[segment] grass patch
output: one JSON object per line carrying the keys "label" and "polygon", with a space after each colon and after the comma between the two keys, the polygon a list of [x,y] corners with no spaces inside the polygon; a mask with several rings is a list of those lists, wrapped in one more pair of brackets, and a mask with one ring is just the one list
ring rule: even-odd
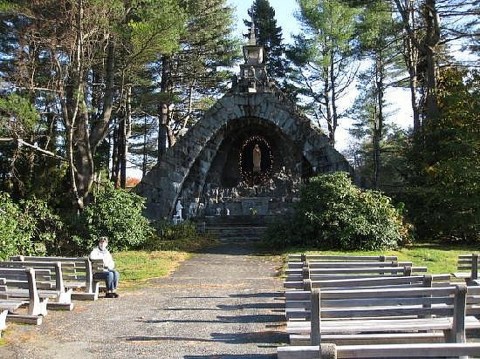
{"label": "grass patch", "polygon": [[180,263],[189,258],[191,254],[186,252],[172,251],[125,251],[114,254],[116,266],[121,275],[121,279],[120,284],[122,289],[129,288],[135,288],[143,285],[148,279],[155,278],[164,277],[171,273]]}
{"label": "grass patch", "polygon": [[165,277],[178,267],[180,263],[192,256],[192,254],[200,250],[213,245],[217,242],[216,239],[205,236],[198,236],[193,240],[189,238],[182,239],[158,241],[155,245],[156,250],[148,250],[126,251],[115,253],[114,256],[117,268],[121,274],[120,285],[122,289],[134,289],[143,286],[149,279]]}
{"label": "grass patch", "polygon": [[440,274],[457,272],[457,262],[459,254],[466,254],[478,252],[478,247],[465,245],[446,245],[434,243],[421,243],[396,250],[378,251],[322,251],[304,250],[300,251],[296,250],[288,253],[326,254],[337,255],[394,255],[398,257],[399,261],[410,261],[416,266],[423,266],[427,267],[429,273],[436,274]]}

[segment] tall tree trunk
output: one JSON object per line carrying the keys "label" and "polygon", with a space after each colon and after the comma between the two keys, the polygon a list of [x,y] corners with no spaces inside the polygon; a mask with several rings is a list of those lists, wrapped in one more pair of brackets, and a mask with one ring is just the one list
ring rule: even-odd
{"label": "tall tree trunk", "polygon": [[329,92],[330,84],[329,67],[325,65],[324,70],[325,76],[323,80],[323,94],[325,109],[325,116],[327,124],[328,134],[330,144],[334,145],[335,141],[335,132],[332,115],[330,97],[330,90]]}
{"label": "tall tree trunk", "polygon": [[121,163],[120,184],[121,188],[125,189],[127,184],[128,155],[128,141],[131,135],[131,115],[131,86],[128,86],[125,91],[125,106],[124,115],[121,122],[122,123],[121,130],[121,136],[122,140],[121,145],[121,153],[120,157],[121,159]]}
{"label": "tall tree trunk", "polygon": [[427,119],[435,121],[439,115],[437,87],[438,68],[437,59],[437,48],[440,41],[440,30],[439,17],[436,6],[436,0],[426,0],[425,9],[426,32],[425,45],[424,44],[427,67],[426,74],[426,103]]}
{"label": "tall tree trunk", "polygon": [[121,161],[120,156],[121,138],[120,140],[121,134],[121,128],[120,130],[121,125],[119,123],[119,126],[115,127],[112,138],[113,140],[111,160],[112,160],[111,176],[110,180],[114,183],[115,187],[119,187],[120,175],[120,165]]}
{"label": "tall tree trunk", "polygon": [[[418,75],[419,53],[419,49],[415,45],[411,37],[412,36],[405,36],[405,60],[409,74],[409,80],[411,103],[413,115],[413,129],[415,133],[418,133],[421,127],[420,112],[418,97]],[[412,29],[416,29],[416,24],[412,0],[406,0],[406,5],[407,17]]]}
{"label": "tall tree trunk", "polygon": [[72,67],[69,79],[65,93],[64,111],[67,134],[67,150],[69,162],[71,186],[76,205],[78,210],[82,210],[87,203],[88,196],[93,182],[94,164],[89,139],[90,134],[87,107],[84,96],[84,70],[83,66],[84,56],[84,42],[83,19],[84,15],[83,0],[78,0],[77,27],[74,52],[72,58]]}
{"label": "tall tree trunk", "polygon": [[335,146],[335,137],[336,131],[338,124],[338,114],[336,102],[337,95],[336,90],[336,84],[334,71],[335,67],[335,61],[333,51],[330,54],[330,77],[331,97],[332,119],[332,126],[330,140],[333,146]]}
{"label": "tall tree trunk", "polygon": [[384,117],[383,113],[384,95],[384,66],[381,54],[377,54],[377,57],[375,67],[376,87],[377,97],[376,113],[374,117],[373,146],[374,176],[373,185],[376,190],[379,186],[379,182],[382,162],[381,161],[381,141],[383,137]]}
{"label": "tall tree trunk", "polygon": [[147,154],[148,156],[147,149],[147,116],[145,113],[144,118],[144,122],[143,141],[143,150],[142,169],[142,176],[145,176],[147,172]]}
{"label": "tall tree trunk", "polygon": [[[414,129],[418,130],[422,125],[420,119],[420,111],[415,112],[418,106],[425,105],[426,119],[437,119],[439,114],[437,92],[437,75],[438,69],[437,58],[437,48],[440,41],[440,28],[439,17],[436,4],[436,0],[424,0],[423,16],[426,26],[424,41],[420,42],[416,34],[413,4],[413,0],[405,0],[405,4],[401,4],[401,0],[394,0],[402,19],[403,25],[408,37],[407,50],[411,51],[407,58],[407,65],[409,66],[410,78],[410,84],[412,93],[412,104],[414,111]],[[426,97],[425,103],[417,105],[413,104],[416,100],[417,73],[416,70],[418,63],[415,52],[423,56],[426,63],[425,80],[424,85]],[[415,90],[415,97],[413,92]]]}
{"label": "tall tree trunk", "polygon": [[171,71],[171,56],[164,55],[162,59],[162,68],[161,85],[160,87],[162,95],[161,98],[161,102],[159,105],[159,120],[158,143],[158,162],[160,162],[166,150],[168,141],[168,130],[170,102],[171,102],[170,98],[172,86]]}

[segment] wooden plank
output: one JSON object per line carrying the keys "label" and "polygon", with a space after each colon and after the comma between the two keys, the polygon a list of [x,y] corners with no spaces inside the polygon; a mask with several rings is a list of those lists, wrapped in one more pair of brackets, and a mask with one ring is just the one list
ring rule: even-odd
{"label": "wooden plank", "polygon": [[[416,358],[439,358],[469,356],[474,357],[480,357],[480,343],[413,343],[411,344],[384,344],[362,345],[344,345],[335,347],[335,355],[328,358],[397,358],[401,357]],[[295,347],[277,347],[277,359],[318,359],[320,354],[321,347],[317,346],[299,346]]]}
{"label": "wooden plank", "polygon": [[406,345],[396,344],[348,346],[337,347],[337,358],[396,358],[405,356],[410,357],[419,357],[423,358],[427,357],[434,358],[448,357],[469,356],[478,357],[480,354],[480,343],[440,343],[436,344],[428,343],[414,343]]}
{"label": "wooden plank", "polygon": [[[371,344],[396,344],[419,343],[423,343],[427,342],[432,343],[445,343],[445,337],[443,332],[437,331],[439,332],[393,333],[383,333],[379,334],[375,333],[367,333],[359,334],[355,333],[343,334],[323,334],[321,338],[325,343],[334,343],[337,345],[348,345]],[[290,345],[312,345],[311,342],[310,335],[306,334],[293,334],[289,336],[290,340]]]}
{"label": "wooden plank", "polygon": [[290,270],[299,270],[305,265],[312,269],[319,268],[329,268],[362,267],[382,267],[405,266],[413,266],[412,262],[408,262],[386,261],[384,262],[376,261],[316,261],[309,261],[305,263],[303,262],[288,262],[286,267]]}
{"label": "wooden plank", "polygon": [[387,256],[381,255],[377,256],[357,255],[314,255],[294,254],[290,254],[288,257],[289,261],[301,261],[303,255],[306,260],[321,261],[319,260],[328,261],[393,261],[397,260],[397,256]]}
{"label": "wooden plank", "polygon": [[[327,320],[321,321],[321,334],[355,333],[362,332],[410,332],[424,330],[447,330],[452,328],[453,318],[412,318],[408,319],[404,318],[382,319],[378,318],[372,319],[358,319],[350,320],[346,319],[336,320]],[[286,332],[290,334],[307,334],[311,332],[311,326],[309,321],[287,321]],[[465,327],[468,329],[480,329],[480,320],[473,316],[467,316],[465,319]]]}
{"label": "wooden plank", "polygon": [[[93,277],[92,263],[88,257],[83,257],[39,256],[14,256],[10,258],[13,261],[26,261],[49,262],[60,262],[65,268],[65,272],[62,274],[64,286],[69,289],[81,289],[85,295],[81,294],[81,299],[95,300],[98,299],[99,284],[98,282],[94,282]],[[72,293],[70,298],[75,299],[79,298],[78,293],[74,294]],[[83,282],[80,286],[79,282]]]}

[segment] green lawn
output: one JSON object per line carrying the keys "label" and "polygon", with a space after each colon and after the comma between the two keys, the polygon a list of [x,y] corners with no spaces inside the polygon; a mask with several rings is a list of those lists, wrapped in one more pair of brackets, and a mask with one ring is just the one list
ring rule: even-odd
{"label": "green lawn", "polygon": [[[171,250],[167,251],[128,251],[116,253],[114,255],[117,267],[121,274],[121,289],[135,288],[144,285],[148,279],[162,277],[166,276],[170,273],[183,261],[193,254],[189,251],[180,251]],[[457,258],[459,254],[465,254],[478,252],[478,247],[470,246],[444,246],[436,244],[417,244],[404,249],[385,251],[359,251],[351,252],[329,251],[314,251],[310,250],[292,251],[288,253],[284,253],[284,259],[290,253],[308,253],[335,254],[342,255],[346,254],[363,255],[396,255],[400,261],[410,261],[417,266],[426,266],[429,273],[451,273],[456,272]]]}
{"label": "green lawn", "polygon": [[396,255],[400,261],[410,261],[417,266],[426,266],[429,273],[435,274],[456,272],[457,260],[459,254],[467,254],[480,251],[478,246],[452,246],[436,244],[418,244],[397,250],[381,251],[359,251],[351,252],[329,251],[296,251],[291,253],[327,254],[344,255],[344,254],[359,255]]}
{"label": "green lawn", "polygon": [[170,273],[183,261],[191,256],[191,254],[183,251],[126,251],[114,254],[116,266],[121,275],[120,287],[123,289],[139,287],[145,283],[148,279],[162,277],[166,276]]}

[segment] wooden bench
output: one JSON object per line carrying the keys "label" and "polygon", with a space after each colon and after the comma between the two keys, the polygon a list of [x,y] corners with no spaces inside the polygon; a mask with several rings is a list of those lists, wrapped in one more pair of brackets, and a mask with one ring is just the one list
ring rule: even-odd
{"label": "wooden bench", "polygon": [[288,282],[297,281],[301,281],[305,279],[317,280],[350,279],[355,279],[366,278],[374,276],[410,276],[416,274],[427,273],[427,267],[403,266],[397,266],[389,267],[385,266],[377,267],[364,266],[360,267],[342,267],[340,262],[337,267],[321,268],[309,268],[307,265],[300,270],[296,269],[287,270],[287,277],[285,281],[284,286],[288,288]]}
{"label": "wooden bench", "polygon": [[319,346],[299,346],[295,347],[291,346],[281,347],[277,347],[277,359],[310,359],[361,358],[442,358],[465,357],[469,356],[473,358],[480,358],[480,343],[410,343],[412,344],[350,345],[338,346],[334,344],[323,344]]}
{"label": "wooden bench", "polygon": [[[47,315],[47,306],[49,299],[48,297],[44,298],[40,297],[37,287],[36,280],[36,271],[32,268],[0,268],[0,308],[8,310],[7,321],[38,325],[42,323],[42,318]],[[38,270],[39,274],[43,274],[48,275],[49,270]],[[26,314],[19,312],[19,308],[27,307]]]}
{"label": "wooden bench", "polygon": [[381,343],[392,342],[393,337],[399,342],[411,343],[415,341],[432,341],[435,333],[439,333],[437,340],[448,342],[465,342],[465,329],[480,329],[480,321],[474,316],[479,314],[478,297],[480,293],[480,287],[468,287],[469,295],[472,299],[467,301],[467,289],[466,285],[432,288],[387,288],[383,290],[374,289],[323,291],[316,289],[311,293],[311,320],[287,321],[287,333],[290,334],[291,342],[300,344],[310,340],[310,345],[317,345],[321,342],[332,342],[339,344],[350,341],[373,343],[373,341]]}
{"label": "wooden bench", "polygon": [[72,294],[72,289],[67,289],[64,284],[63,279],[63,275],[61,262],[47,262],[25,261],[4,261],[0,263],[0,268],[32,268],[36,270],[48,270],[47,275],[38,276],[43,272],[39,271],[36,272],[36,280],[37,288],[41,297],[49,297],[48,309],[72,311],[74,306],[71,296]]}
{"label": "wooden bench", "polygon": [[452,274],[454,277],[464,279],[469,285],[471,281],[478,280],[479,257],[477,253],[471,254],[463,254],[458,256],[457,264],[457,268],[458,272]]}
{"label": "wooden bench", "polygon": [[12,256],[10,261],[60,262],[62,265],[62,270],[63,280],[65,288],[72,289],[71,298],[75,300],[97,300],[98,298],[100,282],[93,280],[93,269],[91,260],[87,257],[37,256]]}
{"label": "wooden bench", "polygon": [[304,254],[290,254],[288,257],[288,261],[290,262],[321,261],[335,261],[333,262],[359,261],[363,262],[370,261],[379,262],[394,261],[398,261],[397,256],[389,256],[381,255],[377,256],[351,255],[326,255],[314,254],[310,255]]}
{"label": "wooden bench", "polygon": [[310,260],[303,262],[288,262],[286,272],[291,271],[300,270],[307,265],[310,269],[319,268],[354,267],[384,267],[407,266],[413,266],[412,262],[402,261],[403,262],[393,261],[316,261]]}
{"label": "wooden bench", "polygon": [[450,275],[446,274],[441,274],[437,275],[426,275],[395,277],[376,277],[356,279],[343,279],[314,281],[310,280],[304,280],[302,284],[303,288],[295,288],[301,290],[288,290],[284,292],[285,302],[285,315],[287,320],[292,319],[309,319],[310,314],[311,296],[312,289],[330,290],[373,289],[382,290],[388,288],[399,288],[432,287],[449,286]]}

